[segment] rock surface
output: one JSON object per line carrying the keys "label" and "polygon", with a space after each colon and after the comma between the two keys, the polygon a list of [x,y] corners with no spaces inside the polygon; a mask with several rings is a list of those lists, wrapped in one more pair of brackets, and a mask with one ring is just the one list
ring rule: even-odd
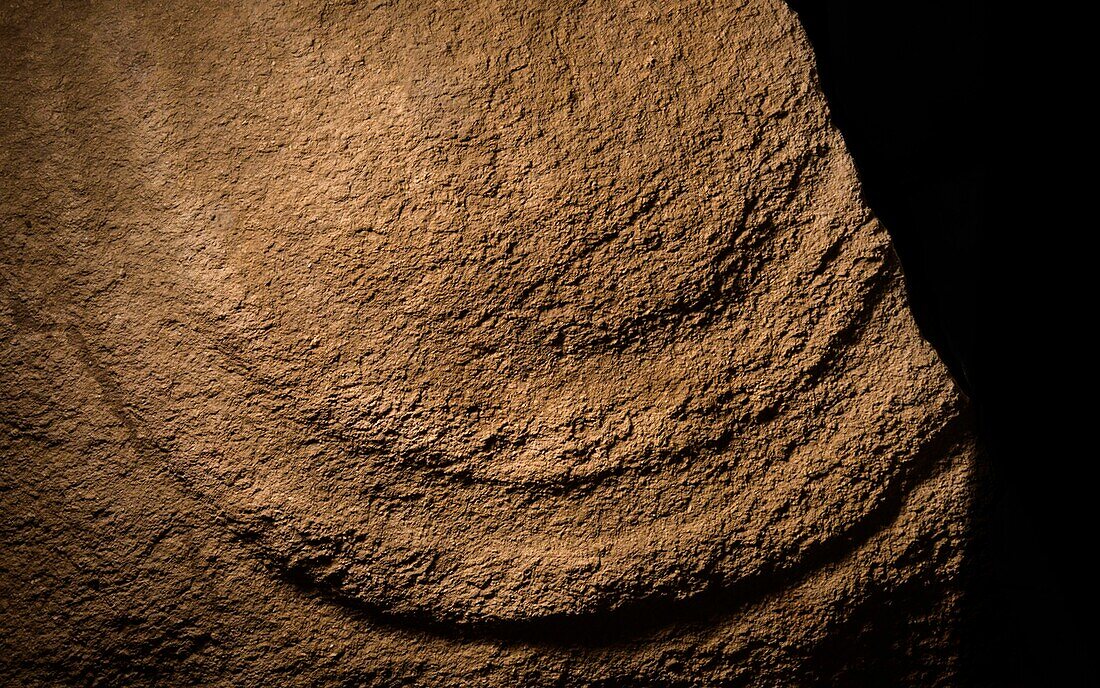
{"label": "rock surface", "polygon": [[14,4],[0,19],[2,281],[0,368],[3,434],[0,680],[15,684],[176,685],[802,685],[873,680],[920,687],[951,683],[973,447],[959,394],[912,322],[888,237],[861,202],[856,175],[815,81],[811,52],[792,14],[779,0],[737,3],[344,3],[218,7],[195,3]]}

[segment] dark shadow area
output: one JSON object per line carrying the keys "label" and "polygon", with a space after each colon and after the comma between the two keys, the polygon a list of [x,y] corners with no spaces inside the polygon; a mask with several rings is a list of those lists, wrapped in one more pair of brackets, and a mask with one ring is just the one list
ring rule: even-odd
{"label": "dark shadow area", "polygon": [[924,336],[933,343],[976,408],[983,454],[974,509],[974,544],[967,571],[969,592],[961,641],[968,686],[1094,686],[1086,666],[1083,641],[1084,599],[1093,594],[1082,556],[1095,538],[1089,526],[1096,518],[1085,511],[1091,499],[1072,462],[1053,456],[1020,456],[1024,430],[1012,425],[1005,410],[1011,405],[1038,406],[1035,400],[992,398],[990,382],[1015,379],[1017,361],[994,367],[978,348],[978,321],[995,295],[981,295],[988,145],[984,139],[995,118],[986,111],[987,14],[981,2],[881,2],[873,0],[788,0],[805,27],[817,56],[820,79],[832,112],[859,169],[866,200],[890,232],[903,265],[913,311]]}

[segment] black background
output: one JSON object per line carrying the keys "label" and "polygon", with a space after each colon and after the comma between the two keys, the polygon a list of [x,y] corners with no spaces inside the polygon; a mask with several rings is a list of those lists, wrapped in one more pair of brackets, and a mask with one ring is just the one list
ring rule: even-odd
{"label": "black background", "polygon": [[[1088,504],[1092,499],[1074,468],[1078,457],[1022,453],[1023,437],[1010,405],[1027,403],[1023,394],[1005,399],[1003,381],[1022,365],[993,364],[979,328],[991,299],[984,285],[985,227],[989,215],[987,135],[999,118],[988,110],[988,10],[981,2],[888,2],[868,0],[788,0],[801,19],[817,56],[819,76],[833,116],[859,169],[866,200],[890,232],[903,265],[913,311],[924,336],[934,344],[973,404],[982,450],[977,498],[974,507],[974,540],[966,568],[967,599],[960,637],[966,686],[1096,686],[1096,673],[1088,666],[1084,636],[1093,581],[1087,560],[1097,536]],[[1029,316],[1021,311],[1018,322],[1025,327]]]}

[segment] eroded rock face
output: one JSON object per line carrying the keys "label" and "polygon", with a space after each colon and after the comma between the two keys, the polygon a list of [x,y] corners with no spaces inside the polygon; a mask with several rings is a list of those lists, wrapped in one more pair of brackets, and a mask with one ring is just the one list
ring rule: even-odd
{"label": "eroded rock face", "polygon": [[[33,7],[4,18],[6,81],[3,234],[8,445],[11,512],[33,514],[4,527],[5,539],[97,550],[75,534],[102,513],[69,503],[86,492],[116,504],[102,537],[132,543],[106,559],[140,568],[145,544],[172,552],[128,612],[142,620],[105,629],[87,656],[44,663],[21,638],[42,628],[35,616],[7,620],[20,663],[7,671],[28,680],[62,674],[149,679],[109,649],[181,623],[206,640],[153,664],[175,678],[247,683],[280,675],[301,656],[329,644],[301,684],[497,685],[611,682],[772,685],[879,671],[870,659],[831,657],[829,648],[864,634],[876,637],[896,679],[930,686],[953,672],[952,624],[964,534],[971,445],[951,380],[912,324],[887,236],[862,204],[854,171],[816,85],[810,51],[791,13],[777,0],[704,5],[357,3],[302,7]],[[81,568],[45,595],[91,617],[107,598],[94,591],[144,580]],[[42,525],[41,488],[74,512],[68,525]],[[51,564],[31,549],[7,554],[5,579],[16,582],[19,556]],[[893,632],[868,610],[882,604],[898,606]],[[178,597],[176,581],[217,580]],[[155,537],[145,513],[176,525]],[[259,642],[274,627],[291,642]],[[70,465],[63,483],[48,474]]]}

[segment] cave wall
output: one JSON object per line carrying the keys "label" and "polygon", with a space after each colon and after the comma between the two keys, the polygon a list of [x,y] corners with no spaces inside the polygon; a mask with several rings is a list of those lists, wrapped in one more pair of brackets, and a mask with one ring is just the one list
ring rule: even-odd
{"label": "cave wall", "polygon": [[0,676],[15,684],[172,685],[951,685],[958,669],[958,627],[975,453],[963,396],[913,321],[889,235],[865,205],[855,170],[819,89],[812,52],[793,13],[779,0],[735,4],[279,3],[242,6],[48,3],[12,8],[3,21],[2,240],[3,537]]}

